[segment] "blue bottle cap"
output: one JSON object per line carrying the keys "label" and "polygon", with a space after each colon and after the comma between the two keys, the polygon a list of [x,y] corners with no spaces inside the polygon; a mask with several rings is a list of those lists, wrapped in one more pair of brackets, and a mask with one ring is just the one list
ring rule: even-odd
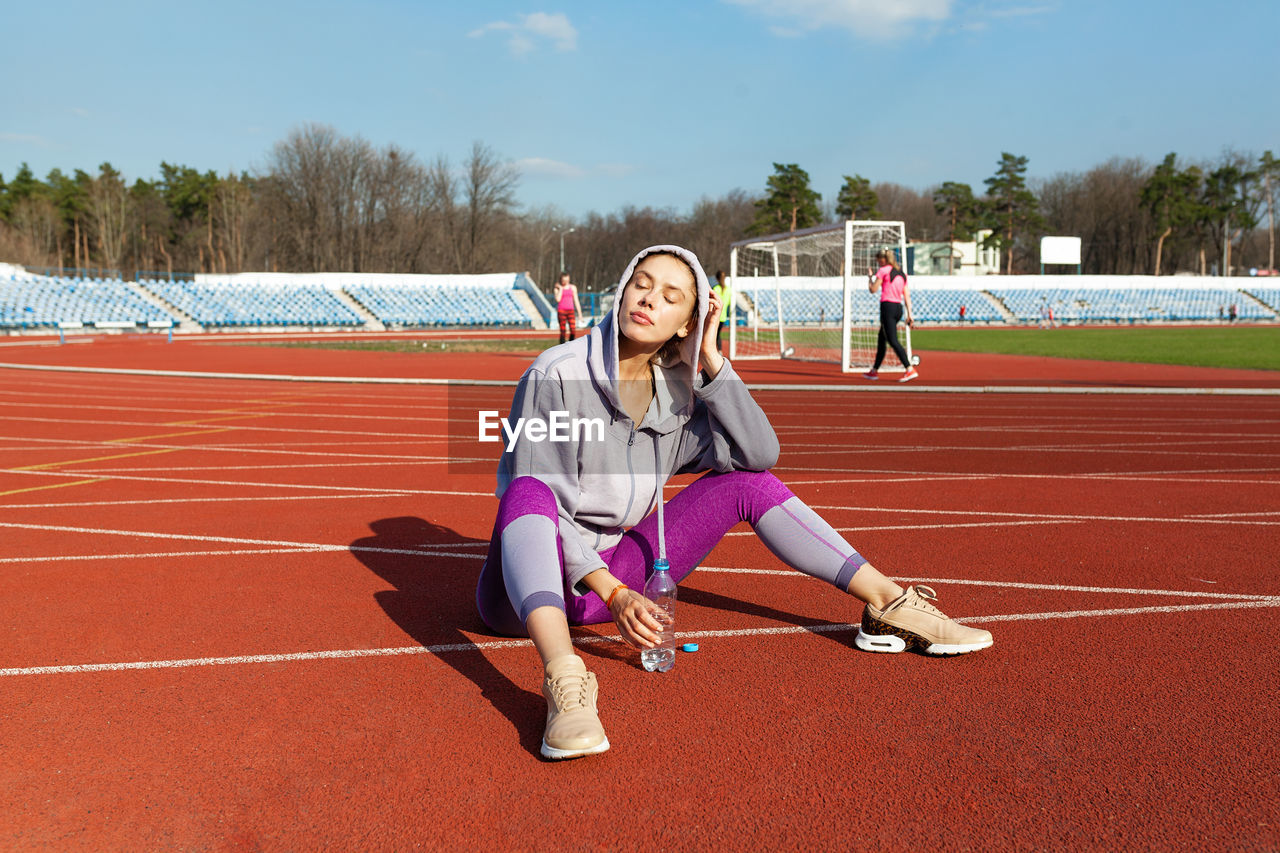
{"label": "blue bottle cap", "polygon": [[683,652],[695,652],[699,650],[699,644],[695,643],[685,643],[680,647]]}
{"label": "blue bottle cap", "polygon": [[654,571],[670,571],[669,562],[664,558],[657,558],[654,563]]}

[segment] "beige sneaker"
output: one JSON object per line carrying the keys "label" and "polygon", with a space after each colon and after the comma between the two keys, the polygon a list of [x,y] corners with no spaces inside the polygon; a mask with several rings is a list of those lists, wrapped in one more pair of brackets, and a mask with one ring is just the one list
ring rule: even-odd
{"label": "beige sneaker", "polygon": [[932,588],[922,585],[912,587],[880,611],[869,604],[865,607],[855,645],[863,651],[895,653],[914,646],[929,655],[958,655],[986,648],[994,643],[989,631],[967,627],[950,619],[932,604],[938,598]]}
{"label": "beige sneaker", "polygon": [[548,759],[564,759],[600,753],[609,749],[609,744],[597,714],[598,685],[595,675],[589,672],[581,658],[575,655],[567,655],[547,662],[542,692],[548,703],[547,721],[540,753]]}

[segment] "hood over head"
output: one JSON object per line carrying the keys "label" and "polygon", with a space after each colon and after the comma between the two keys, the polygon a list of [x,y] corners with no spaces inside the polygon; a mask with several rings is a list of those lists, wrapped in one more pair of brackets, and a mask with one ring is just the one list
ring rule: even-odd
{"label": "hood over head", "polygon": [[694,273],[697,295],[697,323],[694,331],[681,341],[678,358],[656,362],[655,376],[659,406],[664,415],[683,414],[691,410],[694,401],[693,388],[698,366],[699,349],[707,318],[710,289],[705,272],[694,253],[676,245],[654,245],[637,253],[623,273],[617,286],[612,310],[591,332],[591,367],[597,384],[616,410],[620,410],[617,388],[619,353],[619,327],[618,318],[623,292],[636,267],[646,256],[657,253],[668,253],[678,256],[690,266]]}

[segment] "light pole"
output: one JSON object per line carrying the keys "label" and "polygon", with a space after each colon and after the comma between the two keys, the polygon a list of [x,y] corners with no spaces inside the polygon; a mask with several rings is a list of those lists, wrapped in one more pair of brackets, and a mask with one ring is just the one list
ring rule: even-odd
{"label": "light pole", "polygon": [[554,228],[552,229],[560,234],[560,265],[559,272],[562,273],[566,271],[565,262],[565,258],[564,241],[565,235],[575,232],[577,228],[570,228],[566,230],[562,230],[559,228]]}

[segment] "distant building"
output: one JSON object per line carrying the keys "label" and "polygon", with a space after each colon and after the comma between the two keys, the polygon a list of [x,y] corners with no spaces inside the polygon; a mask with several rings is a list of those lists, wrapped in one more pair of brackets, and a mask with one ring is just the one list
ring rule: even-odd
{"label": "distant building", "polygon": [[992,232],[985,230],[977,232],[977,240],[966,242],[912,242],[907,245],[907,275],[936,276],[973,276],[999,274],[1000,268],[999,251],[993,247],[982,247],[981,242]]}

